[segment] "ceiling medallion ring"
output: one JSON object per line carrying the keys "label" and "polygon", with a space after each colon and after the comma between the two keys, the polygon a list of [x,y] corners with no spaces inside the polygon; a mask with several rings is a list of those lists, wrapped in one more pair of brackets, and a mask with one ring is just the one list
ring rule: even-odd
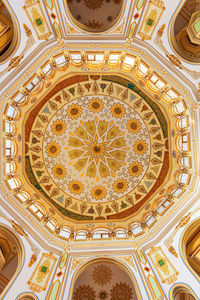
{"label": "ceiling medallion ring", "polygon": [[[24,145],[25,157],[23,167],[34,192],[38,193],[55,207],[65,216],[79,221],[99,219],[122,218],[129,216],[137,206],[137,211],[147,201],[160,185],[161,178],[165,178],[168,168],[168,129],[164,114],[155,102],[149,98],[141,96],[137,88],[128,80],[115,75],[100,75],[98,81],[91,76],[91,80],[86,75],[75,75],[66,80],[62,90],[55,86],[53,90],[32,107],[25,116],[25,141]],[[72,78],[79,81],[74,84],[70,83]]]}

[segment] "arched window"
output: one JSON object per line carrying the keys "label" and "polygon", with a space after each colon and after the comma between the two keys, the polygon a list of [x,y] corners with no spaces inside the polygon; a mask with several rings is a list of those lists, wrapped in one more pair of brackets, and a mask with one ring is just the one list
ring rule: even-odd
{"label": "arched window", "polygon": [[58,235],[63,238],[65,239],[69,239],[72,231],[71,230],[71,229],[65,226],[63,226],[60,230]]}
{"label": "arched window", "polygon": [[87,232],[83,230],[79,230],[76,234],[75,239],[78,240],[85,240],[87,237]]}
{"label": "arched window", "polygon": [[26,97],[23,93],[19,92],[18,93],[14,95],[11,99],[13,100],[13,102],[20,104],[24,103],[26,101]]}
{"label": "arched window", "polygon": [[56,56],[54,56],[54,59],[57,67],[60,68],[64,67],[66,64],[66,59],[64,55],[65,54],[59,54]]}
{"label": "arched window", "polygon": [[145,220],[147,227],[149,227],[154,226],[152,225],[156,222],[156,218],[151,214],[150,214],[146,216]]}
{"label": "arched window", "polygon": [[134,67],[136,58],[134,56],[126,54],[123,61],[122,65],[122,69],[126,71],[130,71]]}
{"label": "arched window", "polygon": [[127,237],[127,233],[125,229],[121,228],[119,228],[115,230],[116,239],[117,238],[126,238]]}
{"label": "arched window", "polygon": [[184,129],[188,127],[189,125],[189,123],[188,116],[182,116],[184,117],[179,117],[176,121],[176,127],[179,129]]}
{"label": "arched window", "polygon": [[162,215],[166,212],[167,208],[171,206],[172,204],[172,202],[167,199],[162,199],[157,205],[156,210],[159,215]]}
{"label": "arched window", "polygon": [[21,241],[10,228],[1,224],[0,227],[0,262],[1,260],[0,269],[0,298],[3,299],[6,293],[21,270],[24,260],[24,250]]}
{"label": "arched window", "polygon": [[141,78],[145,77],[145,76],[147,73],[149,69],[149,66],[142,61],[140,62],[139,63],[135,69],[135,73],[137,77]]}
{"label": "arched window", "polygon": [[36,73],[28,82],[25,86],[24,86],[27,91],[30,92],[34,92],[38,89],[40,85],[41,79]]}
{"label": "arched window", "polygon": [[5,111],[5,115],[11,119],[15,119],[19,117],[20,113],[17,107],[15,107],[11,105],[7,105]]}
{"label": "arched window", "polygon": [[49,76],[53,73],[53,70],[51,64],[48,62],[46,62],[41,68],[42,71],[44,75]]}
{"label": "arched window", "polygon": [[46,226],[46,228],[47,226],[49,230],[50,228],[50,231],[55,232],[56,229],[58,225],[56,221],[52,218],[51,218],[47,221]]}
{"label": "arched window", "polygon": [[185,263],[194,274],[196,276],[199,281],[200,279],[200,242],[199,244],[200,238],[200,218],[199,218],[187,226],[182,235],[181,240],[182,257]]}
{"label": "arched window", "polygon": [[101,53],[87,53],[86,58],[89,65],[98,66],[103,64],[104,62],[104,54],[103,52]]}
{"label": "arched window", "polygon": [[71,61],[74,65],[78,65],[79,66],[82,62],[82,57],[80,52],[72,52],[74,53],[70,53],[70,57]]}
{"label": "arched window", "polygon": [[14,122],[8,121],[6,120],[4,123],[4,132],[8,134],[14,134],[16,130],[16,126],[15,126]]}
{"label": "arched window", "polygon": [[189,184],[190,178],[190,174],[183,172],[182,172],[178,174],[177,178],[179,182],[186,185]]}
{"label": "arched window", "polygon": [[12,177],[14,178],[7,179],[6,181],[10,189],[13,190],[20,188],[21,184],[22,184],[21,180],[17,177]]}
{"label": "arched window", "polygon": [[183,189],[178,187],[173,187],[172,189],[171,187],[170,193],[172,196],[177,197],[181,195],[183,191]]}
{"label": "arched window", "polygon": [[9,139],[5,139],[5,153],[6,157],[15,157],[17,153],[17,145],[15,141],[16,140]]}
{"label": "arched window", "polygon": [[181,102],[181,100],[179,101],[178,101],[174,104],[172,105],[171,110],[173,115],[177,115],[182,113],[185,112],[186,109],[184,104],[183,101],[183,99]]}
{"label": "arched window", "polygon": [[166,83],[162,78],[161,78],[154,72],[148,79],[147,81],[147,85],[152,91],[156,93],[156,92],[158,93],[159,92],[165,87]]}
{"label": "arched window", "polygon": [[143,228],[142,228],[141,224],[137,223],[133,223],[131,226],[131,230],[134,236],[135,236],[139,235],[144,232]]}
{"label": "arched window", "polygon": [[178,136],[176,141],[176,145],[179,151],[185,151],[185,152],[189,151],[190,147],[189,149],[189,134],[185,133],[187,134],[182,134]]}
{"label": "arched window", "polygon": [[190,168],[191,166],[191,158],[187,156],[183,155],[182,157],[181,155],[178,159],[178,163],[180,167]]}
{"label": "arched window", "polygon": [[184,284],[178,284],[173,287],[173,288],[170,292],[170,300],[198,300],[198,299],[194,293],[189,286],[188,286]]}
{"label": "arched window", "polygon": [[115,67],[119,64],[121,56],[121,54],[119,53],[111,53],[109,56],[108,63],[110,67]]}
{"label": "arched window", "polygon": [[110,237],[109,230],[107,229],[101,228],[103,229],[98,229],[94,230],[92,235],[93,239],[101,239],[108,238]]}
{"label": "arched window", "polygon": [[15,193],[15,195],[19,200],[19,201],[23,202],[27,202],[26,201],[31,199],[31,198],[30,194],[26,191],[22,191]]}
{"label": "arched window", "polygon": [[32,204],[27,208],[36,216],[36,217],[40,219],[46,214],[46,210],[44,209],[45,208],[40,205],[42,204],[34,203]]}
{"label": "arched window", "polygon": [[5,171],[6,175],[11,175],[12,174],[13,175],[16,171],[16,166],[15,162],[6,162],[5,165]]}
{"label": "arched window", "polygon": [[166,101],[167,103],[171,103],[170,102],[175,100],[180,96],[176,90],[172,88],[169,89],[164,93],[162,97],[164,101]]}

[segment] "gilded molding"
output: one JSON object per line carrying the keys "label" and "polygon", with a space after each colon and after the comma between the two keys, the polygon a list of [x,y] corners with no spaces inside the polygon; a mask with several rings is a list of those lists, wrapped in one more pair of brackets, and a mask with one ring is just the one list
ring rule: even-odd
{"label": "gilded molding", "polygon": [[2,71],[0,73],[0,78],[6,73],[11,71],[12,69],[17,68],[20,64],[26,53],[35,43],[35,40],[33,36],[31,31],[26,24],[23,24],[25,32],[26,32],[27,38],[26,44],[24,49],[21,53],[21,54],[17,56],[12,58],[9,63],[7,67]]}
{"label": "gilded molding", "polygon": [[50,36],[52,33],[51,32],[47,21],[43,10],[41,5],[40,0],[26,0],[25,3],[25,5],[23,7],[34,29],[37,35],[38,39],[41,39],[48,40]]}
{"label": "gilded molding", "polygon": [[29,263],[28,267],[31,267],[35,261],[36,261],[39,254],[41,250],[34,244],[30,237],[25,231],[22,226],[14,221],[15,220],[9,219],[0,209],[0,216],[9,222],[11,222],[10,223],[17,234],[25,238],[29,244],[33,253],[33,254]]}
{"label": "gilded molding", "polygon": [[182,63],[179,58],[174,55],[175,54],[170,54],[167,49],[166,49],[162,40],[162,36],[165,28],[165,24],[163,24],[159,30],[158,29],[157,35],[154,41],[154,42],[164,53],[168,59],[171,64],[176,67],[183,70],[187,73],[193,78],[196,80],[200,77],[200,72],[194,71],[191,70],[182,65]]}
{"label": "gilded molding", "polygon": [[29,288],[33,291],[39,293],[42,291],[46,290],[49,280],[54,269],[55,264],[57,260],[57,258],[51,253],[43,253],[38,264],[34,270],[28,282]]}
{"label": "gilded molding", "polygon": [[164,283],[165,283],[169,285],[175,282],[178,278],[178,272],[174,267],[163,251],[161,247],[152,247],[148,254],[163,284]]}

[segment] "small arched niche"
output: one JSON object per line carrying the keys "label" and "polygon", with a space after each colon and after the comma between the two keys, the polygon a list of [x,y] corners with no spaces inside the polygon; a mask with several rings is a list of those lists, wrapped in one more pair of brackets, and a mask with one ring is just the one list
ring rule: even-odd
{"label": "small arched niche", "polygon": [[185,263],[199,281],[200,279],[200,219],[197,219],[188,226],[183,233],[181,240],[180,247],[182,257]]}
{"label": "small arched niche", "polygon": [[16,299],[17,300],[38,300],[38,297],[32,293],[23,293],[19,295]]}
{"label": "small arched niche", "polygon": [[130,300],[132,299],[137,300],[142,299],[135,279],[133,275],[127,267],[121,263],[117,261],[110,259],[105,258],[101,258],[89,262],[82,266],[76,274],[73,281],[71,293],[69,299],[76,300],[81,300],[85,299],[90,300],[97,299],[104,300],[108,299],[123,300]]}
{"label": "small arched niche", "polygon": [[11,229],[1,224],[0,225],[0,298],[2,299],[3,295],[5,295],[14,280],[19,273],[22,267],[24,259],[24,251],[21,242]]}
{"label": "small arched niche", "polygon": [[184,284],[177,284],[171,289],[170,294],[170,300],[198,300],[198,299],[194,293],[189,286],[188,286]]}
{"label": "small arched niche", "polygon": [[19,28],[17,20],[10,6],[7,1],[8,0],[0,0],[0,63],[2,63],[6,61],[13,53],[17,46],[19,33]]}
{"label": "small arched niche", "polygon": [[199,64],[200,54],[200,0],[187,0],[182,2],[182,6],[179,6],[179,9],[175,11],[170,23],[169,35],[170,39],[171,45],[174,50],[182,59],[191,63],[195,63]]}
{"label": "small arched niche", "polygon": [[65,0],[67,13],[73,23],[78,27],[83,30],[91,32],[98,33],[103,32],[112,28],[119,20],[123,13],[125,2],[124,0]]}

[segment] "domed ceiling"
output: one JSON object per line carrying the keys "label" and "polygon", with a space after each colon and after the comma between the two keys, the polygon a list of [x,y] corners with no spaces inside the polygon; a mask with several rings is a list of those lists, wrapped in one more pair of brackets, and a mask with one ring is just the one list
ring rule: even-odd
{"label": "domed ceiling", "polygon": [[168,127],[166,117],[158,105],[147,96],[130,81],[115,75],[76,75],[68,78],[55,85],[52,90],[25,114],[23,126],[25,140],[23,141],[25,154],[23,165],[24,170],[33,188],[48,200],[64,215],[77,220],[89,220],[120,219],[131,215],[143,206],[164,182],[169,170]]}
{"label": "domed ceiling", "polygon": [[119,300],[129,300],[134,299],[136,300],[141,298],[139,294],[132,281],[132,279],[122,268],[122,266],[118,266],[108,261],[102,261],[100,260],[96,262],[94,260],[91,265],[87,266],[85,270],[82,271],[76,279],[73,290],[73,299],[75,300],[86,299],[91,300],[95,299],[104,300],[112,299]]}
{"label": "domed ceiling", "polygon": [[93,32],[101,32],[107,30],[114,26],[119,19],[123,5],[124,0],[66,0],[68,8],[68,12],[75,23],[79,27],[84,30],[87,30]]}
{"label": "domed ceiling", "polygon": [[105,61],[105,52],[92,52],[52,51],[42,57],[42,65],[36,66],[30,77],[21,82],[2,108],[4,139],[4,181],[8,189],[7,195],[32,212],[41,223],[52,232],[62,237],[62,228],[67,228],[63,238],[73,237],[72,232],[88,231],[89,226],[97,226],[106,227],[113,223],[113,230],[120,228],[136,235],[144,233],[144,228],[150,228],[157,220],[156,216],[162,216],[183,193],[190,181],[191,151],[187,106],[184,100],[184,96],[140,56],[130,52],[110,52]]}
{"label": "domed ceiling", "polygon": [[41,2],[25,0],[23,7],[17,7],[16,15],[23,15],[21,27],[20,48],[0,73],[2,94],[0,103],[2,139],[1,144],[1,189],[4,206],[10,205],[21,217],[20,225],[25,220],[47,239],[55,242],[56,248],[64,247],[67,239],[87,239],[94,238],[96,230],[101,230],[101,234],[95,236],[107,238],[117,237],[147,239],[172,217],[171,211],[178,212],[181,206],[194,192],[199,169],[194,165],[198,160],[198,135],[194,124],[198,122],[197,111],[199,107],[198,79],[199,73],[196,67],[194,71],[188,69],[183,63],[178,70],[178,58],[173,55],[168,43],[168,32],[164,25],[169,23],[175,4],[165,7],[164,1],[126,0],[128,1],[102,0],[97,1],[81,0],[62,1],[46,0]]}

